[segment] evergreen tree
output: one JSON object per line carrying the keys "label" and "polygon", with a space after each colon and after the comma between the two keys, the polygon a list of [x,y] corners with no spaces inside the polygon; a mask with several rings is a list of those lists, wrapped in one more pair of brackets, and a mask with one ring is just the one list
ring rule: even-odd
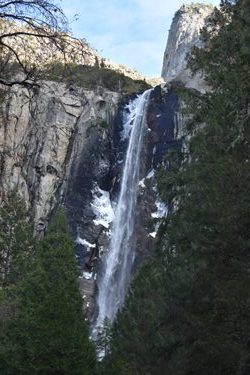
{"label": "evergreen tree", "polygon": [[11,191],[1,203],[0,212],[0,285],[2,288],[10,286],[17,283],[20,281],[21,275],[25,273],[31,262],[33,250],[33,243],[32,226],[30,222],[28,213],[25,204],[16,191]]}
{"label": "evergreen tree", "polygon": [[95,374],[95,351],[88,338],[88,327],[84,317],[77,279],[77,274],[72,243],[69,236],[65,216],[63,212],[59,210],[45,237],[38,244],[36,251],[36,256],[32,272],[29,273],[19,288],[19,303],[17,316],[10,322],[4,343],[5,349],[1,363],[1,373],[8,374],[77,374],[82,375]]}
{"label": "evergreen tree", "polygon": [[22,281],[27,272],[32,268],[33,257],[34,253],[34,243],[32,231],[32,225],[25,204],[18,194],[17,190],[13,190],[2,200],[0,210],[0,297],[0,363],[2,358],[5,358],[7,348],[4,343],[10,322],[17,313],[18,305],[18,300],[17,287]]}

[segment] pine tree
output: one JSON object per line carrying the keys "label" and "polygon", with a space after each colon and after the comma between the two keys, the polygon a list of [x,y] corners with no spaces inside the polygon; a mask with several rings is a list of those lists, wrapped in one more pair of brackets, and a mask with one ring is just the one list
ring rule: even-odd
{"label": "pine tree", "polygon": [[5,338],[5,349],[2,373],[7,374],[72,374],[81,375],[95,374],[95,352],[93,346],[88,337],[88,327],[84,317],[77,279],[77,274],[72,243],[69,236],[65,216],[63,212],[59,210],[45,237],[39,243],[36,250],[36,256],[32,272],[28,274],[19,289],[19,299],[18,314],[9,325],[7,334]]}
{"label": "pine tree", "polygon": [[25,204],[16,191],[14,190],[8,194],[1,204],[0,211],[0,285],[3,289],[17,283],[20,279],[21,275],[25,273],[25,270],[31,262],[33,250],[33,242],[32,227],[28,213]]}

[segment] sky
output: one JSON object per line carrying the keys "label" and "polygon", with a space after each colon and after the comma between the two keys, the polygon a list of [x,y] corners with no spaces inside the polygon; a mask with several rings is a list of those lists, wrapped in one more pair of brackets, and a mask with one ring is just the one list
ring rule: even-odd
{"label": "sky", "polygon": [[[74,36],[86,39],[90,46],[97,50],[100,55],[113,61],[114,62],[126,65],[136,70],[144,76],[159,77],[161,73],[162,62],[168,34],[172,19],[175,13],[183,3],[183,0],[60,0],[60,4],[65,14],[69,20],[71,30]],[[199,0],[200,3],[206,3],[218,6],[219,0]],[[194,1],[185,1],[186,4]]]}

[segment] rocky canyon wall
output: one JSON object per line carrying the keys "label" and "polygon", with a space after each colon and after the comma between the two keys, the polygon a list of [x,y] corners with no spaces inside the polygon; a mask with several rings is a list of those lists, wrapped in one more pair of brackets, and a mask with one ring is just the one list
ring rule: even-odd
{"label": "rocky canyon wall", "polygon": [[202,28],[209,22],[209,19],[212,15],[214,9],[212,6],[203,4],[194,4],[188,5],[183,5],[176,13],[173,19],[169,33],[163,60],[162,77],[166,82],[177,81],[184,83],[186,87],[196,89],[200,91],[204,91],[208,88],[200,75],[192,76],[190,71],[187,67],[187,55],[190,53],[193,46],[202,47],[202,42],[200,36]]}
{"label": "rocky canyon wall", "polygon": [[30,89],[14,87],[9,90],[2,90],[3,99],[1,107],[0,130],[0,186],[1,196],[12,189],[17,188],[24,199],[33,216],[37,231],[44,230],[52,209],[59,200],[62,192],[70,178],[68,172],[74,158],[74,165],[77,161],[79,147],[88,148],[94,133],[103,138],[106,130],[102,126],[102,122],[111,122],[114,116],[119,94],[102,90],[102,94],[75,87],[66,87],[65,85],[51,82],[43,82],[39,88]]}

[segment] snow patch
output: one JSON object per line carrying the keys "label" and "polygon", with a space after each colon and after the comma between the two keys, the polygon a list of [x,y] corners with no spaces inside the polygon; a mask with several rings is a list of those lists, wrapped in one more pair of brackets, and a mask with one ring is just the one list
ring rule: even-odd
{"label": "snow patch", "polygon": [[95,220],[93,221],[95,225],[101,225],[105,227],[105,228],[109,228],[111,222],[113,221],[114,217],[114,211],[111,204],[110,195],[108,191],[105,191],[96,186],[94,190],[92,192],[93,196],[93,200],[91,204],[92,209],[94,213],[96,216]]}
{"label": "snow patch", "polygon": [[157,222],[155,226],[154,231],[148,234],[148,236],[149,236],[155,239],[157,235],[160,225],[161,222]]}
{"label": "snow patch", "polygon": [[167,207],[163,202],[159,200],[160,201],[156,201],[155,204],[157,208],[157,209],[158,210],[151,214],[152,219],[153,218],[163,218],[167,216],[168,211]]}
{"label": "snow patch", "polygon": [[88,272],[84,271],[82,274],[81,278],[83,278],[89,280],[92,278],[93,274],[93,272]]}
{"label": "snow patch", "polygon": [[109,222],[108,224],[105,220],[101,219],[97,219],[99,220],[93,220],[93,221],[96,226],[100,225],[108,229],[109,227]]}
{"label": "snow patch", "polygon": [[92,248],[96,248],[96,244],[92,244],[86,240],[81,238],[78,236],[75,242],[78,244],[85,246],[89,249]]}
{"label": "snow patch", "polygon": [[149,236],[154,237],[152,238],[156,238],[157,232],[155,231],[150,233],[149,232]]}
{"label": "snow patch", "polygon": [[148,174],[147,173],[146,179],[150,179],[150,178],[154,177],[155,172],[153,168]]}
{"label": "snow patch", "polygon": [[155,203],[157,209],[155,212],[151,213],[151,217],[158,220],[155,225],[154,229],[155,230],[147,235],[153,238],[156,238],[157,234],[163,218],[167,217],[168,212],[168,208],[167,207],[158,197],[158,199]]}
{"label": "snow patch", "polygon": [[145,178],[143,178],[140,182],[139,180],[138,186],[142,188],[143,188],[147,187],[145,185]]}

